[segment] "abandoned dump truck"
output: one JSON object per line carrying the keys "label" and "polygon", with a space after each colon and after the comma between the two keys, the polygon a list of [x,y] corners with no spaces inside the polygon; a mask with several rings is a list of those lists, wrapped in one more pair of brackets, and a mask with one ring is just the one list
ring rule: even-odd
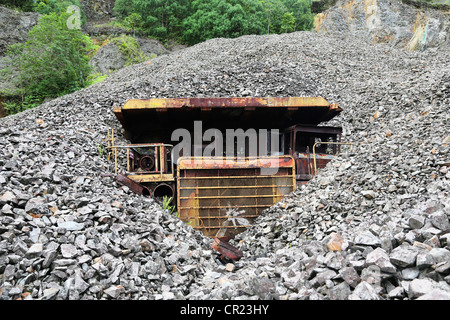
{"label": "abandoned dump truck", "polygon": [[287,194],[295,190],[297,185],[305,183],[315,175],[318,168],[323,168],[340,149],[342,128],[338,127],[317,126],[322,122],[330,120],[343,110],[337,105],[330,103],[320,97],[245,97],[241,98],[190,98],[134,99],[113,110],[124,130],[125,138],[131,143],[125,146],[110,145],[116,152],[120,147],[126,150],[126,171],[117,174],[117,181],[138,193],[160,199],[165,196],[171,198],[181,220],[208,236],[229,239],[249,227],[262,211],[278,202]]}

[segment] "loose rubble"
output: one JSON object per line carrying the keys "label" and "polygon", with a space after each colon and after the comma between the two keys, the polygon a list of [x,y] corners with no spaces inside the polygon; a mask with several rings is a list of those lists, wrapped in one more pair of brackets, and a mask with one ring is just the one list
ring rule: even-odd
{"label": "loose rubble", "polygon": [[[381,45],[369,45],[307,32],[298,32],[284,35],[247,36],[236,39],[216,39],[120,70],[108,79],[81,91],[52,100],[36,108],[0,120],[0,299],[44,300],[49,299],[92,300],[99,299],[169,300],[174,299],[282,299],[286,300],[448,299],[450,294],[449,169],[450,111],[450,58],[448,53],[430,49],[425,52],[409,52]],[[112,112],[112,107],[121,105],[132,98],[208,96],[320,96],[343,107],[344,113],[327,124],[343,126],[343,141],[356,143],[353,147],[343,146],[342,153],[312,180],[263,213],[255,225],[230,242],[245,254],[238,262],[220,261],[217,253],[210,248],[212,241],[168,213],[152,200],[135,194],[114,181],[114,164],[108,162],[101,148],[108,128],[114,126],[122,140],[120,126]]]}

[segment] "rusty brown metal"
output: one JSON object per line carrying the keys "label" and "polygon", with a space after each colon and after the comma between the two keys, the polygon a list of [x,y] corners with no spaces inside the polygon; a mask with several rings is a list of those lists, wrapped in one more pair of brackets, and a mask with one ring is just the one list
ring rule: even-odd
{"label": "rusty brown metal", "polygon": [[119,173],[117,176],[116,181],[120,184],[129,187],[133,192],[146,196],[152,196],[152,194],[150,190],[146,187],[134,181],[128,177],[124,175]]}
{"label": "rusty brown metal", "polygon": [[[296,189],[297,183],[301,184],[313,177],[316,171],[315,167],[324,167],[333,157],[339,146],[335,146],[332,154],[327,154],[329,150],[322,151],[320,145],[317,153],[311,155],[316,137],[321,141],[332,139],[340,141],[342,129],[334,127],[317,127],[319,123],[332,119],[343,110],[336,104],[332,104],[320,97],[227,97],[223,98],[196,98],[130,99],[124,106],[114,108],[114,112],[124,129],[126,137],[132,144],[127,146],[127,177],[117,177],[126,185],[140,193],[171,195],[176,202],[179,217],[194,228],[203,232],[206,236],[215,237],[215,250],[219,249],[237,259],[239,255],[222,240],[230,239],[252,225],[254,221],[263,211],[279,201],[286,195]],[[171,141],[174,130],[182,128],[191,133],[196,131],[195,122],[200,120],[203,131],[213,128],[221,130],[234,129],[278,129],[284,132],[284,155],[268,157],[240,158],[204,157],[180,157],[175,167],[165,151],[170,152],[169,146],[161,143]],[[129,149],[134,148],[143,143],[148,147],[154,147],[152,162],[147,153]],[[296,135],[298,131],[305,132],[304,136],[300,135],[297,141],[305,146],[305,150],[297,149]],[[277,168],[276,174],[265,174],[263,169]]]}
{"label": "rusty brown metal", "polygon": [[213,242],[211,246],[214,250],[218,252],[225,257],[230,259],[234,261],[236,261],[243,257],[243,253],[238,249],[227,242],[219,238],[215,237]]}
{"label": "rusty brown metal", "polygon": [[165,196],[169,198],[173,198],[171,202],[173,202],[175,195],[174,189],[170,184],[164,183],[159,183],[153,190],[153,197],[156,198],[161,198],[161,199]]}
{"label": "rusty brown metal", "polygon": [[[295,190],[296,186],[295,173],[295,162],[291,156],[272,156],[268,157],[235,159],[214,157],[197,158],[193,157],[182,157],[178,160],[177,169],[177,208],[180,219],[188,223],[195,229],[202,231],[206,236],[217,237],[227,237],[232,238],[252,225],[253,221],[266,209],[279,201],[287,194]],[[265,168],[277,169],[271,174],[262,174]]]}
{"label": "rusty brown metal", "polygon": [[123,110],[138,109],[154,109],[187,108],[232,107],[309,107],[327,107],[338,108],[337,105],[328,103],[324,98],[320,97],[203,97],[199,98],[165,98],[143,99],[134,99],[128,100],[122,108]]}
{"label": "rusty brown metal", "polygon": [[132,142],[142,142],[142,138],[147,142],[170,141],[170,136],[174,129],[183,128],[191,131],[194,121],[202,121],[203,129],[215,128],[219,129],[228,128],[258,128],[283,129],[299,123],[316,125],[321,122],[329,120],[339,114],[342,110],[338,105],[330,103],[321,97],[231,97],[219,98],[213,97],[211,98],[177,98],[133,99],[129,100],[121,107],[114,108],[114,113],[125,130],[126,138]]}

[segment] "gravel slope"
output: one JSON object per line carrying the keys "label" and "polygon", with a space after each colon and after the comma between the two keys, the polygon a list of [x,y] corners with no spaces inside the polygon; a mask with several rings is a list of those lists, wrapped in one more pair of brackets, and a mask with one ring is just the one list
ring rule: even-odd
{"label": "gravel slope", "polygon": [[[381,45],[369,46],[357,41],[338,39],[309,32],[297,33],[268,36],[247,36],[236,39],[216,39],[120,70],[103,82],[48,102],[34,109],[0,120],[0,275],[0,299],[318,299],[383,299],[450,298],[449,215],[450,57],[446,51],[409,52]],[[121,128],[111,110],[132,98],[183,97],[190,96],[320,96],[343,107],[344,112],[328,124],[344,126],[344,140],[363,144],[341,155],[309,183],[266,212],[255,226],[239,236],[234,242],[246,256],[232,266],[222,265],[209,247],[211,241],[163,210],[151,200],[143,198],[116,184],[110,174],[113,168],[97,150],[109,127]]]}

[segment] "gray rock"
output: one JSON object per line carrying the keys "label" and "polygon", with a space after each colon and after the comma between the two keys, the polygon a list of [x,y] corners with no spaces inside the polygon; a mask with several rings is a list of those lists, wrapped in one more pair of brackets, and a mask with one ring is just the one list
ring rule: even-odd
{"label": "gray rock", "polygon": [[382,272],[391,273],[395,273],[397,270],[395,266],[391,263],[390,258],[386,251],[384,249],[380,248],[376,248],[376,249],[369,253],[366,258],[366,264],[369,265],[374,265],[378,267],[379,267]]}
{"label": "gray rock", "polygon": [[365,198],[370,199],[374,199],[375,197],[375,192],[372,190],[368,190],[366,191],[362,191],[361,193]]}
{"label": "gray rock", "polygon": [[423,269],[432,266],[434,263],[434,259],[432,255],[427,252],[422,252],[418,254],[416,258],[416,266],[421,269]]}
{"label": "gray rock", "polygon": [[432,290],[418,297],[416,300],[450,300],[450,292],[438,289],[432,289]]}
{"label": "gray rock", "polygon": [[347,300],[350,294],[351,294],[351,290],[349,284],[345,282],[343,282],[329,289],[328,290],[328,297],[332,300]]}
{"label": "gray rock", "polygon": [[78,231],[83,230],[84,226],[84,223],[79,223],[72,221],[67,221],[65,222],[58,222],[58,227],[63,228],[69,231]]}
{"label": "gray rock", "polygon": [[56,296],[60,290],[60,288],[56,287],[53,287],[43,290],[43,295],[37,300],[50,300],[56,297]]}
{"label": "gray rock", "polygon": [[78,255],[78,252],[77,247],[71,244],[61,244],[60,248],[62,256],[65,258],[69,258],[69,259],[73,258]]}
{"label": "gray rock", "polygon": [[433,249],[429,251],[429,253],[433,258],[435,264],[440,264],[438,263],[446,262],[450,261],[450,250],[443,248],[433,248]]}
{"label": "gray rock", "polygon": [[348,296],[348,300],[382,300],[381,296],[378,293],[374,287],[370,284],[368,282],[362,281],[362,282],[358,284],[351,294]]}
{"label": "gray rock", "polygon": [[31,213],[37,215],[43,215],[51,213],[46,202],[45,203],[45,199],[41,197],[36,197],[38,198],[33,198],[28,201],[25,206],[25,210],[27,213]]}
{"label": "gray rock", "polygon": [[124,292],[125,288],[123,286],[119,285],[115,286],[112,286],[104,290],[104,294],[105,294],[111,298],[117,299],[122,292]]}
{"label": "gray rock", "polygon": [[0,7],[0,31],[0,54],[4,54],[7,50],[8,46],[26,41],[28,38],[28,32],[37,24],[40,14],[36,13],[28,12],[20,12],[3,7]]}
{"label": "gray rock", "polygon": [[405,289],[402,287],[395,287],[395,288],[388,292],[388,297],[391,299],[400,299],[404,297],[405,295]]}
{"label": "gray rock", "polygon": [[[446,37],[448,30],[445,26],[447,21],[441,17],[438,12],[428,11],[425,15],[422,8],[406,5],[402,2],[393,1],[378,1],[367,8],[367,4],[362,1],[338,1],[336,5],[319,14],[315,24],[316,31],[323,34],[332,35],[341,39],[346,38],[360,39],[368,43],[385,43],[394,46],[411,50],[423,50],[427,48],[439,47],[447,44]],[[413,28],[417,15],[423,15],[424,23],[422,27]],[[419,36],[426,30],[430,30],[430,34],[423,38]]]}
{"label": "gray rock", "polygon": [[416,248],[412,246],[406,245],[401,245],[393,250],[389,256],[392,263],[393,264],[400,267],[406,267],[415,265],[417,255],[419,254],[419,250]]}
{"label": "gray rock", "polygon": [[41,255],[43,251],[43,244],[41,243],[35,243],[27,250],[26,255],[29,259],[30,258],[36,257]]}
{"label": "gray rock", "polygon": [[359,275],[356,270],[352,267],[345,267],[339,270],[339,275],[343,278],[345,282],[351,286],[353,288],[357,286],[361,280]]}
{"label": "gray rock", "polygon": [[410,282],[408,290],[408,295],[411,299],[420,297],[433,291],[433,290],[440,289],[439,284],[436,282],[430,279],[426,278],[422,279],[415,279]]}
{"label": "gray rock", "polygon": [[57,251],[54,249],[49,249],[51,250],[46,250],[43,254],[44,259],[42,263],[43,268],[48,268],[56,257],[57,255]]}
{"label": "gray rock", "polygon": [[[183,299],[258,299],[263,296],[278,299],[378,299],[409,299],[409,281],[402,278],[426,279],[439,280],[439,288],[445,291],[450,281],[443,250],[430,252],[431,248],[449,250],[447,234],[431,223],[431,215],[441,212],[449,215],[448,184],[448,148],[442,139],[448,136],[449,74],[450,58],[446,50],[411,52],[388,46],[369,45],[357,39],[338,39],[311,32],[296,32],[282,35],[246,36],[235,39],[212,39],[204,43],[119,70],[101,83],[49,101],[33,109],[0,119],[0,198],[8,191],[15,197],[1,200],[7,214],[0,213],[0,268],[5,288],[0,299],[15,299],[6,292],[21,282],[34,300],[50,288],[60,288],[52,299],[118,299],[151,300],[168,298]],[[98,147],[109,127],[115,127],[119,144],[128,144],[111,108],[125,104],[129,98],[213,96],[321,96],[342,106],[343,113],[322,125],[343,126],[343,140],[356,142],[352,149],[342,145],[340,154],[313,178],[259,216],[251,227],[231,241],[245,254],[230,271],[219,261],[220,255],[210,248],[211,240],[165,211],[154,201],[118,186],[112,177],[114,164],[99,154]],[[40,217],[25,212],[26,202],[42,196],[50,212]],[[35,239],[43,245],[41,254],[29,258],[26,254]],[[424,226],[412,229],[409,220],[413,214],[425,217]],[[72,250],[63,249],[62,244],[75,247],[79,253],[70,258]],[[360,194],[364,190],[372,191],[374,197],[369,199]],[[393,270],[384,253],[398,272],[390,273],[381,270]],[[118,162],[119,170],[125,170],[121,155]]]}
{"label": "gray rock", "polygon": [[354,239],[354,243],[357,244],[361,245],[374,246],[379,246],[381,245],[381,241],[379,238],[369,231],[364,231],[360,233],[357,233]]}
{"label": "gray rock", "polygon": [[418,277],[420,272],[419,269],[414,267],[409,267],[411,268],[406,268],[401,271],[402,277],[405,280],[412,280]]}
{"label": "gray rock", "polygon": [[0,205],[11,204],[17,204],[18,202],[16,195],[13,192],[9,191],[5,191],[0,197]]}
{"label": "gray rock", "polygon": [[409,218],[409,224],[412,229],[419,229],[423,227],[425,223],[425,217],[421,215],[414,215]]}
{"label": "gray rock", "polygon": [[445,230],[450,229],[450,224],[448,216],[443,211],[439,211],[430,215],[430,218],[432,225],[440,230]]}

